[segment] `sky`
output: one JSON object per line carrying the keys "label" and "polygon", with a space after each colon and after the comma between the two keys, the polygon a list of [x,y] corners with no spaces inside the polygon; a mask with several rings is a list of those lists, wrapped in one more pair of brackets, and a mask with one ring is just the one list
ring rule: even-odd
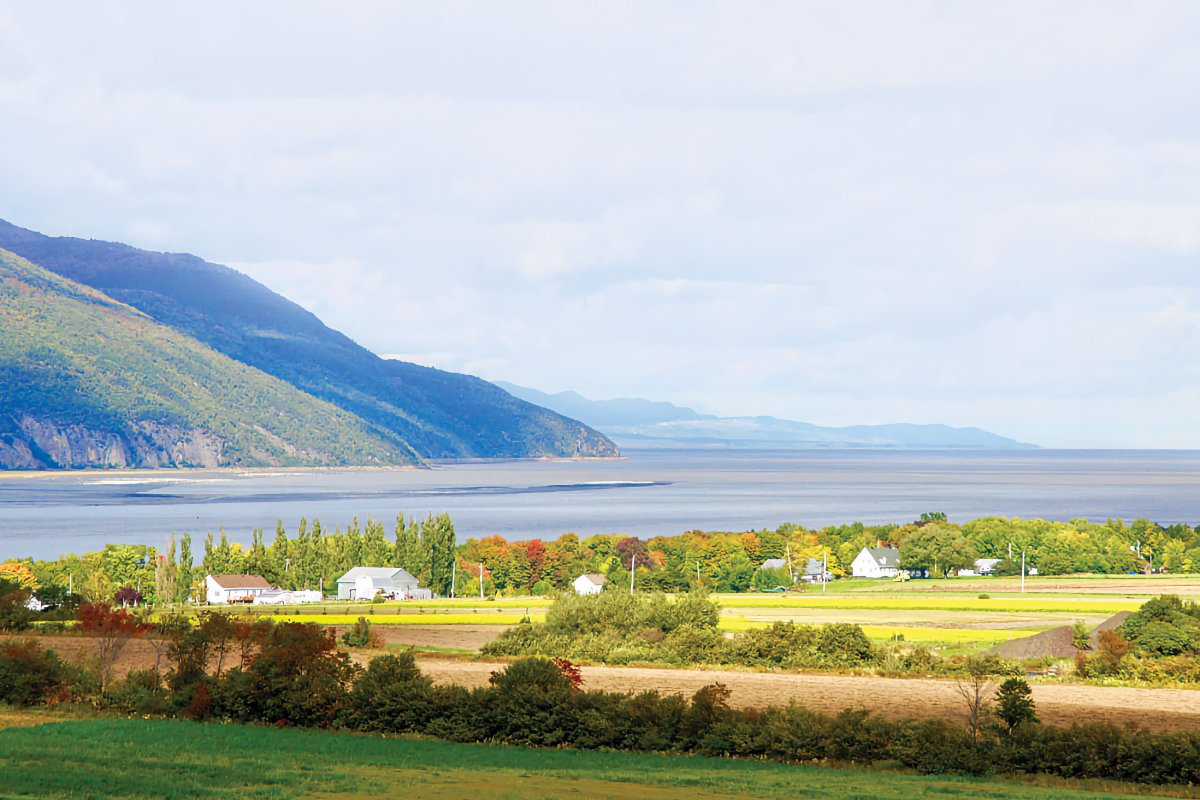
{"label": "sky", "polygon": [[0,218],[34,230],[194,254],[239,269],[300,304],[375,352],[552,392],[573,389],[592,399],[639,396],[722,415],[768,415],[826,425],[908,422],[974,426],[1046,447],[1200,447],[1200,5],[1186,2],[603,2],[388,2],[21,3],[0,1]]}

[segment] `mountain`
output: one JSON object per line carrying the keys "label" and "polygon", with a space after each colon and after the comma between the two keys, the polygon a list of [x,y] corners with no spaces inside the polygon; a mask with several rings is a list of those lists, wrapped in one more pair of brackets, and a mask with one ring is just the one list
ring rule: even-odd
{"label": "mountain", "polygon": [[416,453],[380,435],[355,415],[308,395],[285,382],[225,356],[199,342],[98,291],[58,276],[6,251],[0,249],[0,466],[8,468],[127,467],[257,465],[419,464]]}
{"label": "mountain", "polygon": [[905,423],[835,427],[824,427],[766,416],[723,418],[700,414],[689,408],[637,398],[592,401],[573,391],[551,394],[499,381],[497,385],[518,397],[571,416],[591,425],[625,446],[692,446],[715,445],[751,447],[777,446],[844,447],[1013,448],[1036,447],[972,427],[958,428],[937,424],[918,425]]}
{"label": "mountain", "polygon": [[165,325],[180,331],[233,360],[255,368],[358,417],[392,447],[424,459],[560,457],[613,457],[620,451],[609,439],[575,420],[517,398],[481,379],[379,357],[324,324],[314,315],[235,270],[190,255],[150,252],[115,243],[66,237],[50,237],[0,221],[0,246],[58,275],[93,288]]}

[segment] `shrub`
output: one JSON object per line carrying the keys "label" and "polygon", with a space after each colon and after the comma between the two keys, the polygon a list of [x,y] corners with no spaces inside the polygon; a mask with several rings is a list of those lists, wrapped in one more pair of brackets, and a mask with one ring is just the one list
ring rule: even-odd
{"label": "shrub", "polygon": [[1072,629],[1073,635],[1073,645],[1079,650],[1083,651],[1091,648],[1090,632],[1087,626],[1084,622],[1080,621],[1074,624]]}
{"label": "shrub", "polygon": [[431,717],[429,694],[433,686],[432,680],[422,675],[411,652],[398,655],[386,655],[372,660],[366,669],[355,678],[346,706],[345,723],[355,730],[399,733],[420,731],[425,722]]}
{"label": "shrub", "polygon": [[20,588],[3,594],[0,598],[0,631],[18,633],[31,629],[34,613],[27,606],[30,596],[28,592]]}
{"label": "shrub", "polygon": [[43,649],[35,639],[20,641],[10,639],[0,646],[0,700],[15,705],[33,705],[66,700],[69,693],[66,686],[69,675],[67,667],[53,651]]}
{"label": "shrub", "polygon": [[102,703],[105,707],[125,713],[143,716],[150,715],[163,715],[169,712],[169,691],[157,668],[138,671],[132,671],[122,680],[113,683],[103,692]]}
{"label": "shrub", "polygon": [[364,617],[359,617],[356,624],[342,634],[342,641],[348,646],[358,648],[377,648],[382,645],[382,641],[372,630],[371,623]]}
{"label": "shrub", "polygon": [[273,627],[247,670],[236,668],[230,671],[217,707],[221,712],[237,718],[313,726],[330,725],[342,712],[350,683],[360,670],[345,654],[338,652],[333,634],[312,623],[285,623]]}

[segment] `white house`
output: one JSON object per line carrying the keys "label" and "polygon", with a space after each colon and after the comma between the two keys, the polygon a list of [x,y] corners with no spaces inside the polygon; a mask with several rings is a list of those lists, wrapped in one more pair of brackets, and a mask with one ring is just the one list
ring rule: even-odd
{"label": "white house", "polygon": [[212,604],[225,604],[239,602],[253,603],[255,598],[274,589],[263,577],[254,575],[207,575],[205,581],[206,585],[207,603]]}
{"label": "white house", "polygon": [[899,551],[895,548],[875,547],[877,548],[864,548],[852,563],[851,569],[853,577],[878,578],[895,577],[899,571]]}
{"label": "white house", "polygon": [[582,595],[599,594],[602,590],[603,586],[608,582],[607,576],[599,574],[583,574],[572,583],[576,593]]}
{"label": "white house", "polygon": [[432,599],[432,590],[420,587],[417,579],[403,568],[379,567],[355,567],[337,580],[338,600],[369,600],[380,594],[403,600],[414,599],[421,600]]}
{"label": "white house", "polygon": [[811,583],[820,583],[832,580],[832,574],[825,570],[825,562],[821,559],[813,558],[809,557],[805,566],[805,571],[802,578]]}

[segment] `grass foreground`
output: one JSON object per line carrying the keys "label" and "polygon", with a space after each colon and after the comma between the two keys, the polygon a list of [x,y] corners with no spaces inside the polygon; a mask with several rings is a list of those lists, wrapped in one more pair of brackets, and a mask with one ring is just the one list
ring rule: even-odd
{"label": "grass foreground", "polygon": [[[864,800],[959,797],[1024,800],[1114,798],[1113,790],[1145,794],[1143,787],[1091,784],[1083,788],[941,776],[916,776],[892,771],[839,769],[692,756],[645,755],[462,744],[299,730],[167,721],[94,719],[0,729],[0,796],[50,798],[329,798],[370,798],[399,795],[432,799],[470,797],[476,800],[519,798],[857,798]],[[1172,787],[1159,787],[1154,793],[1172,795]],[[1181,796],[1196,796],[1196,792],[1180,787]]]}

